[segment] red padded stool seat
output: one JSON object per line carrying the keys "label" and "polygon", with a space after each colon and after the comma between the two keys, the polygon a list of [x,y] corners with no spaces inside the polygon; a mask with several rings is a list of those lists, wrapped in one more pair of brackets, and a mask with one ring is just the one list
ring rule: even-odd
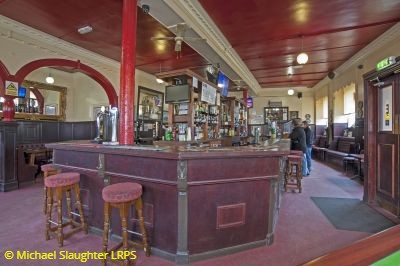
{"label": "red padded stool seat", "polygon": [[53,164],[47,164],[39,166],[41,167],[41,171],[46,172],[53,171],[57,171],[57,170],[56,166],[55,168]]}
{"label": "red padded stool seat", "polygon": [[71,172],[64,172],[66,173],[62,173],[54,175],[48,177],[44,180],[46,188],[47,187],[53,187],[51,188],[57,187],[61,187],[71,185],[78,183],[79,183],[80,179],[80,175],[79,173]]}
{"label": "red padded stool seat", "polygon": [[287,158],[291,161],[302,161],[303,158],[301,156],[295,155],[288,155]]}
{"label": "red padded stool seat", "polygon": [[295,150],[291,150],[290,153],[290,155],[295,155],[303,157],[301,156],[303,156],[303,152],[301,151]]}
{"label": "red padded stool seat", "polygon": [[102,191],[102,196],[104,201],[112,203],[120,203],[125,202],[132,201],[142,196],[142,187],[140,184],[128,182],[124,182],[126,183],[119,183],[107,186]]}

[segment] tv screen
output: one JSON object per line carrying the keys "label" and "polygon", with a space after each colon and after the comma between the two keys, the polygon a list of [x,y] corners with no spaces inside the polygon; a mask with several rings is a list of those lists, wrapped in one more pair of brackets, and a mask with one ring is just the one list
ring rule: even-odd
{"label": "tv screen", "polygon": [[22,87],[19,87],[18,90],[18,97],[21,98],[25,98],[26,94],[26,88]]}
{"label": "tv screen", "polygon": [[167,86],[166,88],[165,97],[165,101],[166,103],[183,102],[189,102],[190,100],[190,88],[188,84],[184,84],[186,85],[179,85]]}
{"label": "tv screen", "polygon": [[229,79],[220,71],[218,74],[218,78],[217,83],[218,87],[221,89],[221,95],[225,97],[228,96]]}
{"label": "tv screen", "polygon": [[248,97],[247,100],[247,108],[252,108],[253,106],[253,98],[252,97]]}

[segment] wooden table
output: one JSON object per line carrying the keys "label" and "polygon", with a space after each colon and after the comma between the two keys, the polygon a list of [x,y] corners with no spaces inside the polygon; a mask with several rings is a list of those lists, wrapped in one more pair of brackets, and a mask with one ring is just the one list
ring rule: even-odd
{"label": "wooden table", "polygon": [[27,149],[24,151],[28,156],[28,161],[29,165],[35,165],[36,156],[42,156],[47,158],[47,157],[49,150],[50,149],[45,148],[42,148],[38,149]]}

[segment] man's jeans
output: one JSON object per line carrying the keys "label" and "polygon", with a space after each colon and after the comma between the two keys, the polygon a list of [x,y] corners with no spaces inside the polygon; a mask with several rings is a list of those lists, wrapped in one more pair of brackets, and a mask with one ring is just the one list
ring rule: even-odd
{"label": "man's jeans", "polygon": [[307,166],[308,172],[309,174],[311,170],[311,157],[312,147],[307,147],[306,158],[307,162]]}
{"label": "man's jeans", "polygon": [[302,166],[302,175],[304,176],[308,175],[309,171],[308,170],[307,159],[306,154],[308,153],[304,153],[303,155]]}

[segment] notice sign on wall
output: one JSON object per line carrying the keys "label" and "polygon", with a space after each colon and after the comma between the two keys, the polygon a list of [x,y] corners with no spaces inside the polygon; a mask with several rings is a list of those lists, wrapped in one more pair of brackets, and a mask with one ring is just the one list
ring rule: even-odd
{"label": "notice sign on wall", "polygon": [[10,81],[6,81],[5,84],[5,95],[14,96],[18,97],[18,83],[16,82]]}
{"label": "notice sign on wall", "polygon": [[216,101],[216,89],[213,87],[205,83],[202,83],[201,101],[203,101],[213,105],[215,105]]}
{"label": "notice sign on wall", "polygon": [[393,110],[392,105],[393,93],[393,89],[391,85],[390,85],[383,88],[381,88],[380,87],[378,97],[379,95],[379,131],[393,131],[392,114]]}

